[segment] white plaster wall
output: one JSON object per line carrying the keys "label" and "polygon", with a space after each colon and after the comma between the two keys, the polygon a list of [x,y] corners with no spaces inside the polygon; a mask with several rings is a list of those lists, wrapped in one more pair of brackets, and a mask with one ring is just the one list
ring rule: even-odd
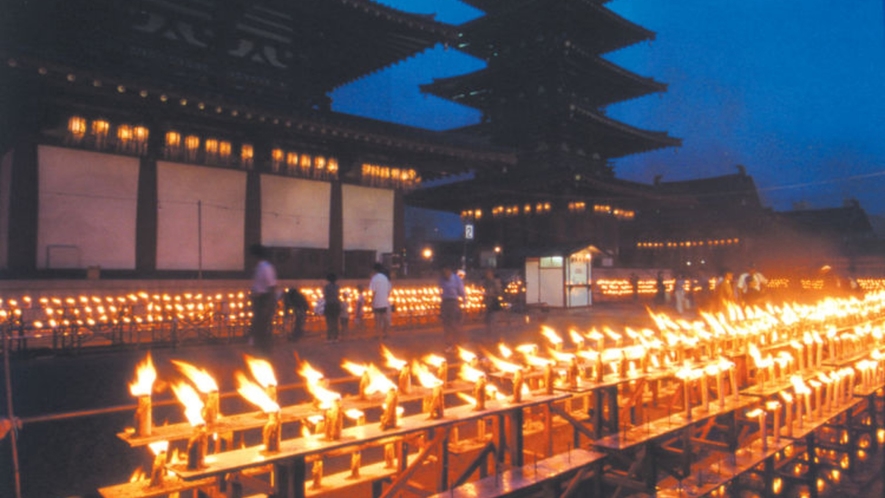
{"label": "white plaster wall", "polygon": [[269,175],[261,175],[261,195],[262,245],[273,247],[329,248],[330,203],[331,183],[313,181]]}
{"label": "white plaster wall", "polygon": [[[197,234],[202,233],[202,270],[242,270],[244,265],[244,240],[246,173],[241,171],[187,165],[160,161],[157,166],[158,176],[158,213],[157,268],[163,270],[196,270],[200,268],[200,240]],[[198,225],[198,201],[201,201],[201,224]]]}
{"label": "white plaster wall", "polygon": [[393,252],[394,212],[394,194],[392,190],[379,189],[349,185],[342,185],[343,219],[343,244],[344,250],[373,250],[380,254]]}
{"label": "white plaster wall", "polygon": [[14,150],[10,150],[7,154],[0,158],[0,269],[8,269],[9,214],[10,206],[11,184],[12,161]]}
{"label": "white plaster wall", "polygon": [[[39,190],[37,268],[82,268],[96,265],[106,269],[135,269],[135,238],[139,159],[42,145],[38,149],[38,186]],[[51,252],[49,266],[47,266],[47,247]]]}

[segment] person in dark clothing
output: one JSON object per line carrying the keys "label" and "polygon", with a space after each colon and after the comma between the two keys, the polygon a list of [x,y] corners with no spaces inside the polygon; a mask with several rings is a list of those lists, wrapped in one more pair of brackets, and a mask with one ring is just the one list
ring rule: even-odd
{"label": "person in dark clothing", "polygon": [[289,340],[293,341],[301,338],[304,334],[304,329],[307,313],[309,309],[309,304],[307,299],[299,289],[293,287],[286,292],[285,299],[285,304],[287,312],[294,317],[294,325],[292,330],[289,335]]}
{"label": "person in dark clothing", "polygon": [[328,283],[323,287],[323,296],[325,303],[324,312],[327,328],[327,342],[337,342],[339,339],[339,333],[341,309],[340,289],[337,283],[337,275],[330,272],[327,276]]}
{"label": "person in dark clothing", "polygon": [[664,281],[663,273],[659,271],[657,274],[656,282],[655,307],[663,306],[666,301],[666,287]]}

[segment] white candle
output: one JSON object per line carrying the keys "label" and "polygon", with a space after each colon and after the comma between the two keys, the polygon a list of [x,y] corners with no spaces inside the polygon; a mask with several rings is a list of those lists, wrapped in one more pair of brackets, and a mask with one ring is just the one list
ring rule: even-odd
{"label": "white candle", "polygon": [[766,408],[774,413],[773,417],[773,421],[774,443],[776,447],[779,444],[780,434],[780,404],[776,401],[773,401],[766,403]]}
{"label": "white candle", "polygon": [[724,408],[725,404],[725,397],[723,391],[723,386],[722,369],[717,367],[716,375],[717,387],[717,392],[718,400],[720,408]]}

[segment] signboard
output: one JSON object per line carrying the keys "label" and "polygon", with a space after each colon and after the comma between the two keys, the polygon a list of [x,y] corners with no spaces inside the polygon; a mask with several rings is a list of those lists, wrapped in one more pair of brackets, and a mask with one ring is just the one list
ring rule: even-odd
{"label": "signboard", "polygon": [[474,225],[470,223],[466,223],[465,226],[464,236],[465,240],[473,240],[474,238]]}

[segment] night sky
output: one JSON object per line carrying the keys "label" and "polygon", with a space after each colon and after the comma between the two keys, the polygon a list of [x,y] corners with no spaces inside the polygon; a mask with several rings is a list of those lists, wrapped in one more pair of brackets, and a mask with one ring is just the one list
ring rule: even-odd
{"label": "night sky", "polygon": [[[657,38],[604,56],[616,64],[669,85],[669,91],[610,106],[606,114],[640,128],[665,131],[683,140],[683,146],[617,159],[614,166],[618,177],[650,183],[656,174],[669,181],[733,173],[741,163],[756,180],[765,205],[785,211],[800,203],[809,208],[840,207],[845,199],[856,198],[870,214],[885,215],[885,96],[885,48],[883,0],[722,0],[615,0],[606,6],[626,18],[655,32]],[[477,123],[480,112],[419,92],[417,84],[485,67],[483,62],[449,48],[438,47],[333,92],[334,110],[437,130]],[[438,21],[460,24],[483,14],[454,0],[381,0],[385,4],[411,12],[436,13]]]}

